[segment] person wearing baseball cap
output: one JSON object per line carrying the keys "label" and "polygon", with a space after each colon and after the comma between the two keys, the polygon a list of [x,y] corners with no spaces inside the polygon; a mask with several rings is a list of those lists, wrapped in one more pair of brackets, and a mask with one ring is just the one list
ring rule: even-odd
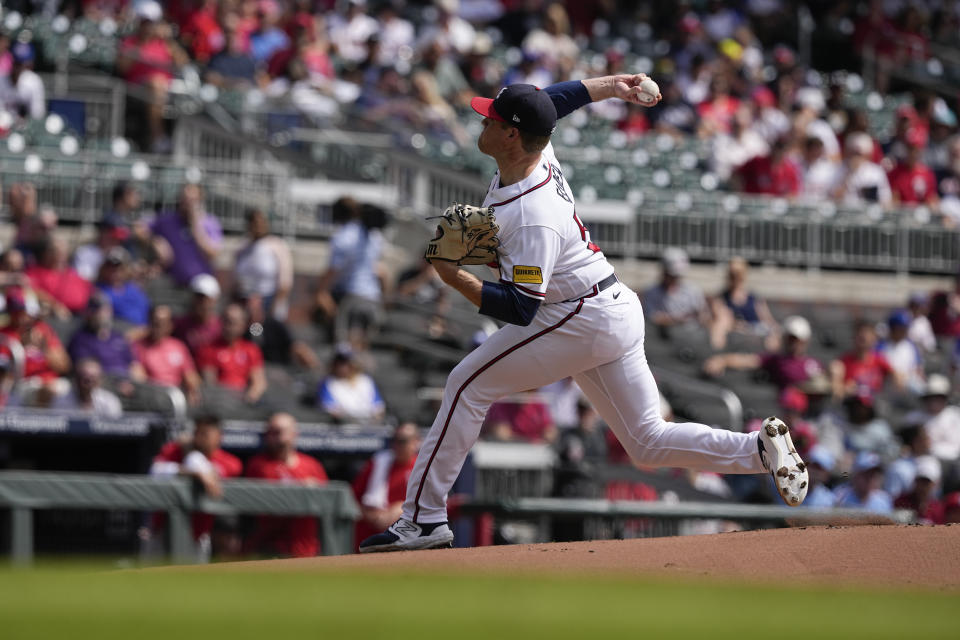
{"label": "person wearing baseball cap", "polygon": [[[484,117],[482,130],[477,143],[479,150],[497,160],[501,186],[514,184],[529,176],[540,163],[542,151],[546,148],[555,129],[558,119],[589,103],[615,97],[629,102],[640,103],[640,85],[646,78],[645,74],[611,76],[559,83],[544,89],[528,84],[513,84],[502,88],[495,98],[475,97],[471,100],[471,108]],[[650,107],[659,102],[659,95],[655,101],[643,104]]]}
{"label": "person wearing baseball cap", "polygon": [[[655,81],[640,75],[616,75],[561,83],[541,89],[529,84],[506,85],[495,97],[474,97],[472,107],[483,119],[477,147],[496,161],[498,172],[491,181],[479,212],[464,214],[462,205],[446,214],[462,221],[460,231],[477,232],[470,218],[481,218],[489,225],[494,214],[500,245],[473,256],[476,243],[430,241],[430,261],[441,279],[479,308],[480,313],[505,323],[456,367],[446,383],[440,408],[410,478],[401,517],[385,531],[360,543],[361,553],[451,546],[446,498],[491,405],[500,398],[572,375],[599,381],[584,392],[598,400],[604,397],[603,416],[614,428],[631,459],[638,465],[695,468],[706,472],[771,475],[785,504],[799,506],[806,494],[806,468],[789,437],[789,427],[776,417],[768,417],[759,433],[713,429],[705,424],[668,422],[659,412],[660,395],[643,351],[643,306],[635,293],[619,283],[615,271],[577,214],[574,195],[549,141],[559,119],[592,102],[612,98],[643,106],[655,106],[661,97]],[[482,281],[459,265],[479,257],[497,271],[494,281]],[[675,274],[680,261],[666,266]]]}
{"label": "person wearing baseball cap", "polygon": [[802,506],[814,508],[829,508],[835,506],[836,498],[828,483],[835,466],[835,457],[828,449],[817,444],[811,448],[804,457],[808,465],[810,481],[810,488]]}
{"label": "person wearing baseball cap", "polygon": [[915,423],[922,424],[930,439],[930,452],[943,462],[960,460],[960,430],[957,426],[960,422],[960,407],[949,402],[952,389],[951,380],[942,374],[931,374],[921,395],[922,410],[908,416]]}
{"label": "person wearing baseball cap", "polygon": [[762,369],[778,388],[782,389],[789,386],[800,386],[812,378],[823,375],[825,370],[820,362],[806,353],[808,344],[812,337],[812,330],[808,321],[801,316],[794,315],[785,319],[783,323],[784,338],[780,352],[750,353],[721,353],[708,358],[704,364],[704,372],[715,377],[720,375],[727,369],[751,370]]}
{"label": "person wearing baseball cap", "polygon": [[101,267],[96,285],[110,300],[113,307],[116,320],[129,323],[134,326],[147,326],[150,307],[150,300],[142,288],[131,278],[131,257],[128,251],[121,246],[114,246],[108,251]]}
{"label": "person wearing baseball cap", "polygon": [[7,108],[17,113],[22,117],[34,120],[42,119],[46,114],[45,88],[40,77],[33,69],[35,58],[35,51],[33,45],[28,42],[16,42],[11,49],[13,64],[8,80],[10,90],[5,97]]}
{"label": "person wearing baseball cap", "polygon": [[895,508],[913,510],[917,515],[917,521],[921,524],[945,524],[945,504],[936,498],[940,488],[942,472],[940,461],[931,455],[917,457],[914,462],[916,471],[913,486],[910,490],[898,496],[894,502]]}
{"label": "person wearing baseball cap", "polygon": [[880,456],[875,453],[863,451],[856,455],[853,466],[851,480],[847,483],[840,486],[835,490],[836,506],[843,507],[861,508],[878,513],[890,513],[893,509],[893,503],[889,494],[882,490],[884,465]]}
{"label": "person wearing baseball cap", "polygon": [[921,350],[907,337],[912,318],[909,311],[905,309],[898,309],[891,313],[887,320],[888,336],[877,343],[877,352],[884,356],[889,363],[912,392],[918,394],[922,391],[924,384],[924,362]]}
{"label": "person wearing baseball cap", "polygon": [[191,279],[190,286],[193,296],[186,314],[176,319],[174,325],[173,336],[185,343],[195,358],[202,348],[211,344],[219,338],[222,332],[222,326],[220,317],[218,313],[218,303],[221,291],[218,281],[212,274],[198,274]]}
{"label": "person wearing baseball cap", "polygon": [[661,277],[658,283],[648,288],[643,294],[643,309],[653,323],[665,331],[672,327],[683,325],[689,327],[705,326],[708,322],[709,316],[705,295],[698,287],[684,279],[689,270],[689,257],[683,249],[676,247],[667,247],[661,256]]}
{"label": "person wearing baseball cap", "polygon": [[893,199],[887,175],[883,168],[871,160],[874,149],[873,139],[866,132],[855,132],[847,135],[845,142],[846,162],[846,171],[840,187],[843,201],[848,205],[863,204],[874,202],[887,206],[892,205]]}

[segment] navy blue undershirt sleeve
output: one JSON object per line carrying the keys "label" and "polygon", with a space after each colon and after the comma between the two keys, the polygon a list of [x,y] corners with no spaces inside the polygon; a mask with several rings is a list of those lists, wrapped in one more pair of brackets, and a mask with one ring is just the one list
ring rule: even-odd
{"label": "navy blue undershirt sleeve", "polygon": [[550,96],[556,109],[558,119],[562,118],[576,110],[592,102],[589,92],[583,83],[579,80],[574,80],[557,83],[549,86],[544,89]]}
{"label": "navy blue undershirt sleeve", "polygon": [[508,284],[486,281],[482,284],[480,313],[508,323],[523,326],[529,325],[542,302],[518,292],[514,287]]}

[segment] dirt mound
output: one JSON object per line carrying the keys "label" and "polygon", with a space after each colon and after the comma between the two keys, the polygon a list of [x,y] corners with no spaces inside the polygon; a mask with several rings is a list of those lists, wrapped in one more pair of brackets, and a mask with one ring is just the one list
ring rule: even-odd
{"label": "dirt mound", "polygon": [[593,573],[690,577],[694,576],[733,577],[756,581],[781,581],[788,575],[791,582],[960,588],[960,525],[931,527],[907,526],[807,527],[666,538],[507,546],[238,563],[214,566],[224,568],[278,570],[402,570],[452,572],[463,571]]}

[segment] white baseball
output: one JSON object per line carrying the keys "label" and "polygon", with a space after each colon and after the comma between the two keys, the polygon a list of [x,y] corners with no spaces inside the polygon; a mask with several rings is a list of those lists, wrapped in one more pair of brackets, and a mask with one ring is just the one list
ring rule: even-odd
{"label": "white baseball", "polygon": [[640,92],[638,98],[640,102],[645,104],[654,103],[660,94],[660,89],[656,82],[652,78],[647,78],[639,84]]}

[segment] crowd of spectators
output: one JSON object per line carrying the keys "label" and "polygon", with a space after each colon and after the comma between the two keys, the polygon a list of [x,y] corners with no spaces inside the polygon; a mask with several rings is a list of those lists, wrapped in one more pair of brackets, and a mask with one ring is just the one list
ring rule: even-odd
{"label": "crowd of spectators", "polygon": [[[145,0],[127,3],[83,2],[63,9],[93,21],[113,20],[123,34],[114,71],[146,92],[148,147],[162,152],[171,148],[163,120],[172,81],[190,66],[208,83],[223,89],[252,91],[269,100],[288,100],[305,114],[324,117],[343,113],[389,129],[413,131],[468,147],[469,96],[493,94],[504,83],[529,82],[542,86],[569,78],[642,69],[659,81],[664,100],[652,111],[609,103],[591,106],[594,116],[631,137],[652,132],[705,139],[711,149],[707,168],[728,188],[810,202],[832,200],[843,205],[928,206],[952,226],[960,221],[960,142],[954,97],[916,88],[911,102],[898,108],[890,131],[873,126],[870,107],[856,106],[846,98],[850,89],[863,92],[863,79],[840,72],[825,76],[810,71],[861,68],[882,95],[894,85],[896,73],[929,62],[931,42],[956,49],[956,14],[945,6],[873,1],[804,6],[815,26],[813,51],[798,41],[798,3],[778,0],[764,2],[584,3],[544,0],[473,2],[454,0],[377,2],[364,0],[189,0],[161,3]],[[0,97],[5,86],[31,85],[32,48],[0,41]],[[208,255],[218,242],[216,229],[199,224],[210,235],[198,245]]]}
{"label": "crowd of spectators", "polygon": [[[221,448],[222,426],[217,414],[203,413],[194,418],[193,431],[187,437],[167,443],[154,458],[150,472],[155,477],[184,476],[194,478],[209,497],[219,498],[223,495],[222,480],[241,476],[272,482],[310,486],[323,486],[328,480],[325,469],[317,459],[296,450],[296,441],[299,433],[296,419],[290,414],[279,412],[269,416],[263,436],[262,450],[244,462]],[[269,557],[308,557],[317,555],[320,551],[316,518],[298,517],[259,516],[246,525],[231,517],[218,517],[197,512],[193,515],[192,530],[198,557],[201,561],[208,561],[214,553],[219,558],[262,556]],[[164,543],[164,519],[156,515],[141,535],[151,551],[161,551]]]}
{"label": "crowd of spectators", "polygon": [[110,209],[103,214],[90,241],[71,247],[71,232],[60,225],[54,210],[37,204],[34,184],[14,183],[7,190],[7,201],[15,227],[12,244],[0,253],[3,266],[0,287],[3,315],[0,332],[22,348],[23,372],[14,384],[14,348],[2,344],[4,386],[0,399],[5,406],[54,407],[74,406],[105,417],[117,417],[122,406],[153,407],[149,398],[158,387],[181,390],[190,408],[250,409],[257,415],[289,406],[296,394],[268,395],[268,368],[275,365],[280,387],[290,382],[290,372],[302,372],[317,385],[308,403],[332,421],[379,422],[385,418],[384,403],[374,382],[365,371],[369,341],[382,317],[382,283],[374,274],[383,242],[379,229],[387,223],[385,211],[350,200],[334,209],[350,212],[334,240],[330,266],[320,280],[319,291],[329,295],[328,336],[333,359],[323,363],[317,351],[324,345],[296,339],[287,322],[294,279],[292,251],[285,240],[271,233],[268,213],[256,209],[247,212],[248,234],[233,256],[231,269],[217,269],[217,259],[223,260],[223,235],[217,219],[206,211],[203,188],[195,184],[184,185],[173,211],[144,210],[137,188],[122,182],[113,189]]}
{"label": "crowd of spectators", "polygon": [[[836,318],[818,326],[802,315],[790,315],[777,322],[765,301],[748,287],[748,264],[738,257],[729,262],[727,286],[710,297],[686,277],[690,265],[682,249],[666,250],[662,260],[662,279],[644,292],[643,301],[647,320],[669,341],[684,345],[701,344],[702,374],[731,386],[765,384],[778,391],[780,413],[791,425],[798,448],[818,466],[818,482],[811,506],[858,506],[886,512],[912,498],[933,505],[945,492],[960,490],[960,409],[950,404],[960,364],[956,318],[960,307],[954,303],[960,283],[955,290],[913,294],[902,308],[887,310],[884,317],[860,318],[851,310],[849,336],[825,349],[816,331],[831,330],[845,336],[845,328],[832,326]],[[736,370],[752,372],[742,383],[727,373]],[[918,489],[913,477],[930,479],[932,485]],[[753,488],[744,483],[737,483],[747,495]],[[850,483],[838,482],[850,476]]]}

